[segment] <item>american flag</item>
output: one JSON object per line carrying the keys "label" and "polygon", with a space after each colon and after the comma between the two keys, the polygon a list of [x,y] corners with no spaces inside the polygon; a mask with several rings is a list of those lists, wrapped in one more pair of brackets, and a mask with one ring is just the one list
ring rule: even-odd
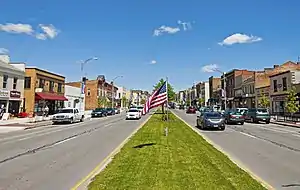
{"label": "american flag", "polygon": [[150,109],[157,107],[164,104],[167,100],[167,84],[165,81],[164,84],[158,89],[154,91],[154,92],[148,99],[144,106],[142,113],[144,115],[149,112]]}

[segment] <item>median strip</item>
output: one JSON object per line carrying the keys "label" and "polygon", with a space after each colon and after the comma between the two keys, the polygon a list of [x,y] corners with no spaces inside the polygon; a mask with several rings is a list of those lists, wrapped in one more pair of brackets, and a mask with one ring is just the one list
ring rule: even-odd
{"label": "median strip", "polygon": [[[162,121],[162,114],[156,114],[153,115],[149,121],[136,133],[113,159],[111,163],[100,173],[94,179],[88,186],[90,190],[103,189],[231,189],[265,189],[258,181],[254,180],[251,176],[236,165],[227,157],[208,143],[200,136],[174,115],[170,113],[169,117],[170,119],[169,123]],[[164,128],[168,125],[169,131],[168,136],[164,136]]]}

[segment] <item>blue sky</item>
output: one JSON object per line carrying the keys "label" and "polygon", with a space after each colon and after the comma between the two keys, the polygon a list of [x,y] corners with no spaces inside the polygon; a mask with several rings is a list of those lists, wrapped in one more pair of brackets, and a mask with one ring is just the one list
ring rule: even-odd
{"label": "blue sky", "polygon": [[[2,0],[1,5],[0,28],[0,47],[8,50],[12,61],[26,62],[29,66],[37,66],[66,76],[68,81],[73,81],[80,78],[80,69],[78,61],[95,56],[100,58],[86,65],[85,72],[90,79],[94,78],[100,74],[105,74],[108,80],[122,74],[123,78],[118,79],[117,84],[130,88],[141,89],[151,89],[153,84],[161,78],[168,76],[170,82],[178,90],[191,86],[193,82],[207,80],[210,75],[218,76],[218,73],[206,73],[202,71],[202,67],[209,64],[216,64],[220,69],[225,71],[236,68],[259,69],[282,63],[288,60],[296,61],[299,54],[300,29],[299,24],[300,13],[298,9],[300,2],[295,0],[291,1],[256,0],[246,1],[230,0],[226,1],[214,0],[207,1],[191,0],[179,0],[175,1],[167,0],[109,0],[69,1],[53,0],[46,3],[35,0],[28,1],[16,0]],[[162,27],[162,28],[154,36],[154,30]],[[232,35],[221,45],[224,39]],[[185,25],[178,23],[179,19]]]}

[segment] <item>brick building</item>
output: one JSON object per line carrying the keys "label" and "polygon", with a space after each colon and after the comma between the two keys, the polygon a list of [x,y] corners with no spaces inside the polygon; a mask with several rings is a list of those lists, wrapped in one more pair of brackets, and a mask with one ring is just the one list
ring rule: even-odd
{"label": "brick building", "polygon": [[[99,76],[94,80],[90,80],[86,79],[85,84],[85,110],[92,110],[99,107],[110,107],[112,102],[112,98],[114,98],[114,103],[117,104],[117,102],[115,98],[117,93],[118,88],[110,83],[106,82],[104,76]],[[77,87],[81,87],[81,82],[79,81],[77,82],[69,82],[65,84],[67,85]]]}
{"label": "brick building", "polygon": [[221,78],[217,78],[212,76],[209,79],[209,99],[208,101],[210,105],[221,104]]}

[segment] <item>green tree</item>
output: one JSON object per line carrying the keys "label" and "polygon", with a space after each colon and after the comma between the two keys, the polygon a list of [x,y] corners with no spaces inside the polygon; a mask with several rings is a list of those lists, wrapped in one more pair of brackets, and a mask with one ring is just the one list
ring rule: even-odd
{"label": "green tree", "polygon": [[122,102],[123,107],[127,107],[128,100],[127,99],[124,95],[121,100]]}
{"label": "green tree", "polygon": [[[168,82],[167,88],[168,92],[167,91],[168,95],[168,101],[174,101],[175,99],[176,94],[172,85]],[[165,81],[164,79],[160,79],[158,83],[153,86],[154,90],[156,90],[162,86]]]}
{"label": "green tree", "polygon": [[147,102],[146,101],[144,98],[142,98],[140,103],[143,105]]}
{"label": "green tree", "polygon": [[296,89],[297,88],[293,87],[289,90],[286,100],[287,102],[285,108],[286,106],[287,111],[293,115],[295,113],[299,110],[299,104],[297,104],[297,99],[298,99],[296,91]]}
{"label": "green tree", "polygon": [[204,106],[203,105],[205,102],[205,98],[199,98],[198,101],[200,106]]}
{"label": "green tree", "polygon": [[106,97],[99,97],[98,100],[98,107],[102,107],[103,108],[108,106],[108,102]]}
{"label": "green tree", "polygon": [[261,107],[264,108],[268,108],[270,105],[270,101],[268,97],[264,94],[259,98],[259,102],[258,102]]}

